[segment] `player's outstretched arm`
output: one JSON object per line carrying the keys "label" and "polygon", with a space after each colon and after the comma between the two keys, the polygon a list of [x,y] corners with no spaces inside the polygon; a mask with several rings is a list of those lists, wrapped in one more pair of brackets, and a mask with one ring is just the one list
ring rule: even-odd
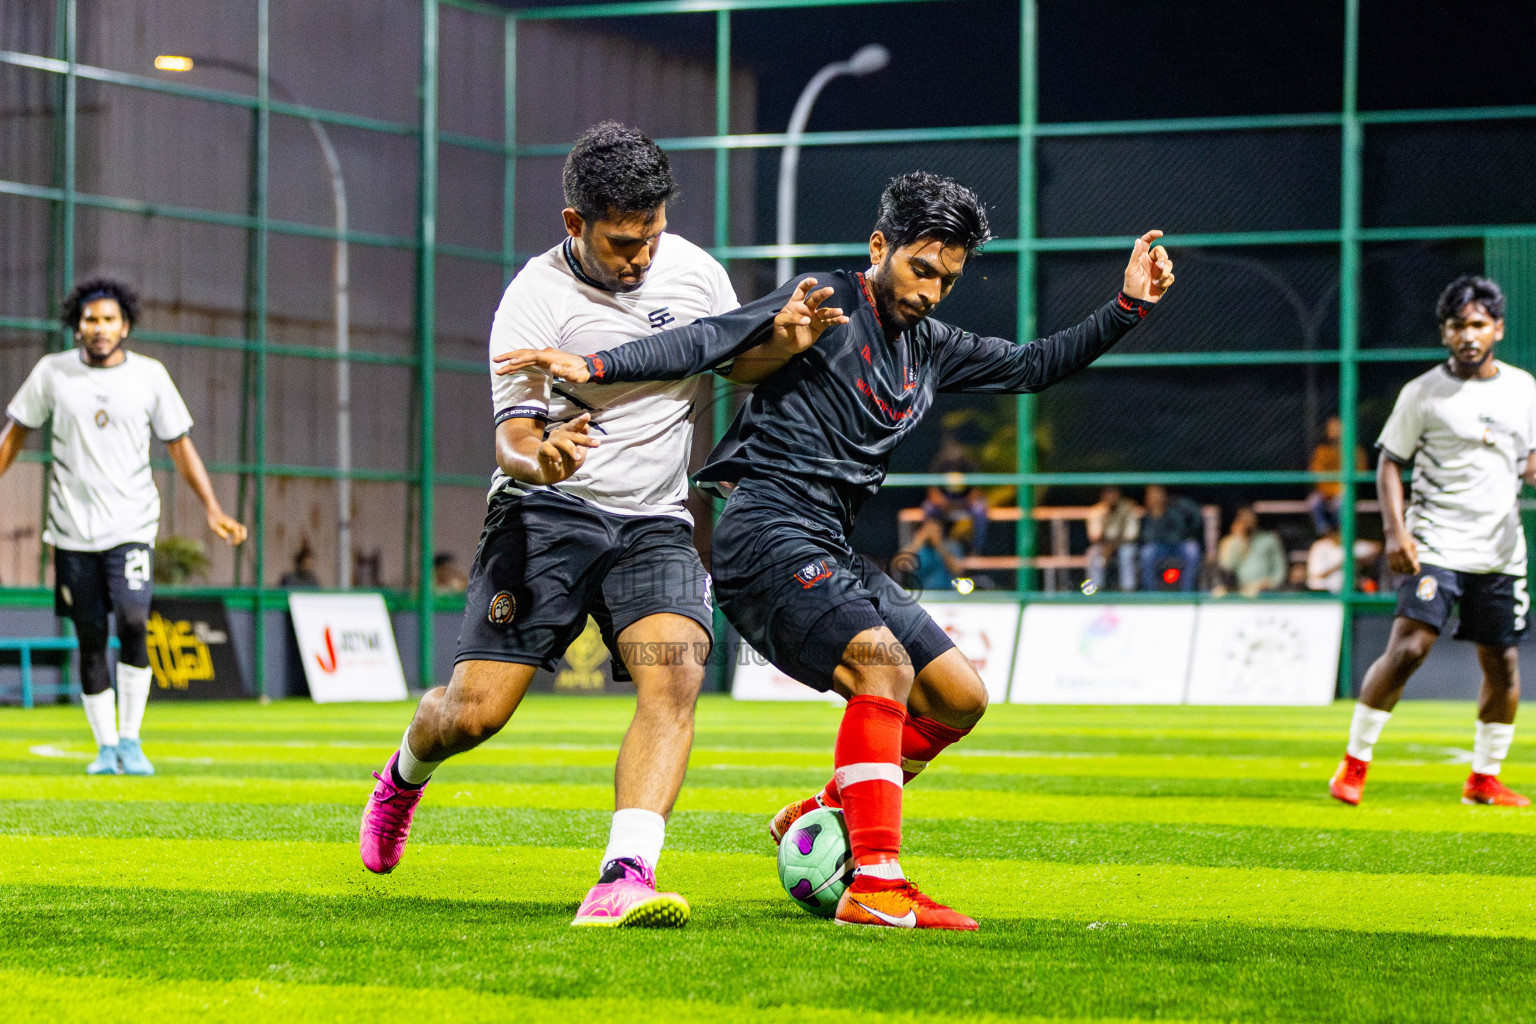
{"label": "player's outstretched arm", "polygon": [[552,349],[519,349],[493,356],[497,375],[509,375],[533,366],[542,367],[558,378],[581,384],[590,381],[601,383],[676,380],[700,374],[727,363],[754,346],[766,342],[790,291],[783,288],[768,296],[731,311],[590,355],[583,356]]}
{"label": "player's outstretched arm", "polygon": [[184,436],[167,443],[167,449],[180,475],[204,503],[208,526],[213,532],[232,546],[240,544],[246,539],[247,531],[244,525],[224,513],[215,495],[204,465],[189,436]]}
{"label": "player's outstretched arm", "polygon": [[825,330],[850,321],[841,308],[824,305],[836,293],[832,286],[813,290],[818,282],[815,277],[806,277],[797,284],[790,298],[775,317],[773,328],[768,339],[737,356],[725,376],[736,384],[754,384],[767,378],[795,356],[813,346]]}
{"label": "player's outstretched arm", "polygon": [[1416,542],[1406,526],[1404,513],[1405,499],[1402,478],[1402,465],[1383,451],[1377,469],[1377,487],[1383,522],[1385,541],[1385,550],[1390,568],[1396,573],[1417,575],[1421,569]]}
{"label": "player's outstretched arm", "polygon": [[545,421],[532,418],[514,418],[503,421],[496,429],[496,454],[499,467],[506,475],[522,482],[541,485],[555,484],[569,478],[581,467],[590,449],[598,447],[600,442],[589,434],[590,414],[584,413],[571,421],[558,425],[547,433]]}
{"label": "player's outstretched arm", "polygon": [[939,368],[938,391],[954,393],[1023,393],[1040,391],[1091,364],[1148,315],[1174,281],[1173,264],[1163,246],[1154,244],[1163,232],[1153,229],[1137,239],[1125,272],[1121,293],[1080,324],[1027,344],[1015,344],[1004,339],[982,337],[940,324],[935,324]]}
{"label": "player's outstretched arm", "polygon": [[30,429],[13,420],[8,420],[4,428],[0,432],[0,476],[3,476],[23,448],[30,433]]}

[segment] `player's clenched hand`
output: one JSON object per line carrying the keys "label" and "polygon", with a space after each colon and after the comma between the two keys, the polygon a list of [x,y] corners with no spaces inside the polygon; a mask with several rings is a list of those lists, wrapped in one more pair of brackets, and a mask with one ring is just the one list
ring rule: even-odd
{"label": "player's clenched hand", "polygon": [[831,327],[848,321],[841,308],[822,305],[834,295],[834,288],[828,287],[812,291],[818,281],[812,277],[807,277],[799,282],[789,300],[775,317],[773,330],[775,342],[791,353],[797,353],[810,348],[824,331]]}
{"label": "player's clenched hand", "polygon": [[499,364],[494,372],[498,375],[508,375],[535,366],[543,368],[554,377],[575,383],[586,383],[589,379],[589,371],[584,357],[557,349],[547,348],[543,349],[518,349],[494,356],[493,361]]}
{"label": "player's clenched hand", "polygon": [[1152,244],[1164,234],[1161,230],[1153,229],[1141,236],[1136,242],[1124,275],[1123,291],[1126,297],[1156,303],[1174,282],[1173,265],[1165,247]]}
{"label": "player's clenched hand", "polygon": [[565,480],[574,474],[582,465],[589,449],[599,446],[598,439],[589,435],[590,413],[584,413],[577,418],[550,431],[537,451],[538,483],[551,484]]}
{"label": "player's clenched hand", "polygon": [[210,529],[218,536],[232,546],[236,546],[244,542],[247,536],[247,528],[238,521],[220,511],[210,511],[207,516],[207,522]]}
{"label": "player's clenched hand", "polygon": [[1386,541],[1385,548],[1389,566],[1393,572],[1404,575],[1419,575],[1421,568],[1416,541],[1410,536],[1398,537],[1389,531]]}

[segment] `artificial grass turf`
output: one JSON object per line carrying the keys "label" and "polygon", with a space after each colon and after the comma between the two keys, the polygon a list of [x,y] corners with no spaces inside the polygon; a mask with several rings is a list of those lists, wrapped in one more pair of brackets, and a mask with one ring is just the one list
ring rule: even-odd
{"label": "artificial grass turf", "polygon": [[[409,710],[400,706],[153,706],[145,743],[162,770],[154,779],[89,779],[80,774],[89,745],[75,709],[0,712],[0,964],[0,985],[55,1021],[131,1006],[135,1020],[183,1019],[194,1009],[213,1018],[353,1019],[373,1005],[410,1012],[434,994],[483,1018],[872,1020],[961,1015],[1063,1019],[1518,1021],[1531,1018],[1536,957],[1536,815],[1456,804],[1472,715],[1468,705],[1405,705],[1387,733],[1363,808],[1339,808],[1322,794],[1347,725],[1349,706],[1312,710],[994,708],[962,755],[945,757],[908,793],[907,864],[915,879],[984,922],[979,935],[891,935],[834,928],[797,911],[776,887],[764,817],[824,779],[837,710],[819,706],[702,704],[698,746],[660,875],[694,900],[695,919],[683,933],[586,933],[566,927],[605,839],[608,771],[631,706],[621,699],[532,700],[492,746],[445,765],[429,794],[404,865],[388,878],[368,877],[355,860],[356,815]],[[1518,787],[1531,772],[1519,743],[1506,777]]]}

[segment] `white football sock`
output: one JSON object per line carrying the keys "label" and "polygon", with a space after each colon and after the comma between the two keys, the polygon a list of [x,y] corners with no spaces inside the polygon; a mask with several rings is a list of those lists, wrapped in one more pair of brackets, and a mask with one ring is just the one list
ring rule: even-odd
{"label": "white football sock", "polygon": [[152,682],[152,669],[148,666],[140,668],[119,662],[117,666],[117,680],[119,725],[118,730],[120,737],[138,740]]}
{"label": "white football sock", "polygon": [[1374,747],[1392,713],[1372,708],[1362,703],[1357,703],[1354,709],[1349,734],[1347,749],[1348,755],[1367,762],[1372,760]]}
{"label": "white football sock", "polygon": [[401,742],[396,769],[403,780],[412,785],[423,785],[429,780],[431,775],[442,762],[438,761],[423,761],[415,757],[409,748],[409,726]]}
{"label": "white football sock", "polygon": [[1475,773],[1496,776],[1500,773],[1502,762],[1507,756],[1511,744],[1514,731],[1514,724],[1476,722],[1475,728],[1472,769]]}
{"label": "white football sock", "polygon": [[639,808],[618,809],[613,816],[608,844],[602,857],[602,866],[618,858],[633,858],[645,861],[652,869],[656,868],[665,839],[666,820],[659,813]]}
{"label": "white football sock", "polygon": [[83,708],[94,738],[98,746],[116,746],[119,738],[117,729],[116,696],[114,691],[109,688],[98,694],[82,694]]}

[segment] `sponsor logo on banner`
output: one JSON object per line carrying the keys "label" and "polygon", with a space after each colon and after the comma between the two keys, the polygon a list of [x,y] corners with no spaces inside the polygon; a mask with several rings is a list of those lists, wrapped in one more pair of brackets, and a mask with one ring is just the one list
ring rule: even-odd
{"label": "sponsor logo on banner", "polygon": [[230,641],[226,607],[220,599],[155,598],[152,602],[146,629],[146,642],[154,684],[150,694],[158,699],[240,699],[248,696],[242,672]]}
{"label": "sponsor logo on banner", "polygon": [[[631,694],[635,692],[633,684],[614,680],[612,656],[595,621],[589,616],[584,630],[571,644],[553,671],[538,669],[529,688],[534,692],[583,695]],[[631,658],[637,660],[657,660],[672,653],[666,644],[645,645],[635,645]],[[692,645],[687,645],[688,655],[693,656]]]}
{"label": "sponsor logo on banner", "polygon": [[1020,609],[1016,603],[991,603],[956,601],[924,601],[922,606],[945,632],[976,669],[986,686],[990,700],[1000,702],[1006,701],[1019,625]]}
{"label": "sponsor logo on banner", "polygon": [[1009,697],[1015,703],[1116,704],[1177,704],[1183,700],[1196,617],[1195,605],[1150,606],[1087,604],[1038,604],[1025,607]]}
{"label": "sponsor logo on banner", "polygon": [[1186,703],[1201,705],[1327,705],[1334,699],[1343,621],[1343,605],[1336,602],[1269,602],[1203,605],[1199,616]]}
{"label": "sponsor logo on banner", "polygon": [[290,593],[289,601],[295,634],[311,695],[316,703],[403,700],[408,694],[387,608],[380,594],[360,593],[350,594]]}

